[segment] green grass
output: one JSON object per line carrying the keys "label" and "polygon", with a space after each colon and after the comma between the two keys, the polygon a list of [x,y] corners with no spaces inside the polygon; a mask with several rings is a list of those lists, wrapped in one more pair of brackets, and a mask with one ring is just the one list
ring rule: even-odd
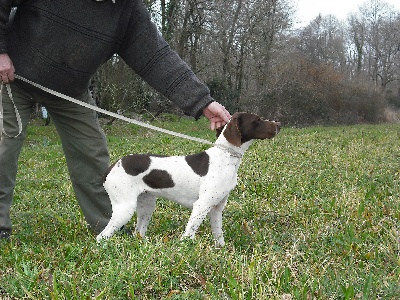
{"label": "green grass", "polygon": [[[14,234],[10,243],[0,243],[0,299],[379,299],[399,299],[400,290],[400,124],[296,129],[284,128],[274,140],[256,142],[246,154],[239,172],[238,186],[232,191],[224,216],[226,246],[222,249],[215,248],[207,220],[201,227],[194,242],[179,240],[190,212],[163,199],[159,201],[149,228],[147,240],[118,235],[102,246],[97,245],[93,236],[87,229],[69,181],[60,142],[52,126],[45,127],[35,121],[29,128],[29,133],[21,156],[20,167],[12,212]],[[120,123],[105,128],[113,161],[123,155],[135,152],[179,155],[202,151],[206,146]],[[152,124],[214,141],[214,136],[204,119],[197,122],[183,118]],[[134,227],[134,220],[128,225]]]}

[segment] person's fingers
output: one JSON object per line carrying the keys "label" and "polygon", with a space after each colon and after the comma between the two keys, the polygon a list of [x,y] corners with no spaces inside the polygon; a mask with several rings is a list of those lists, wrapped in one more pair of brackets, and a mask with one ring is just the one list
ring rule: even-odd
{"label": "person's fingers", "polygon": [[214,130],[224,126],[227,123],[221,119],[220,120],[216,119],[212,119],[211,121],[210,119],[210,126],[211,130]]}
{"label": "person's fingers", "polygon": [[229,112],[228,112],[224,106],[218,103],[217,105],[217,109],[216,112],[218,116],[220,116],[223,121],[228,122],[230,118],[231,117]]}
{"label": "person's fingers", "polygon": [[203,114],[207,117],[210,122],[210,126],[211,130],[214,130],[221,127],[227,123],[228,123],[231,117],[230,113],[219,103],[214,101],[210,104],[203,110]]}
{"label": "person's fingers", "polygon": [[10,82],[9,78],[7,74],[0,74],[1,81],[4,83],[8,83]]}
{"label": "person's fingers", "polygon": [[229,122],[230,118],[231,120],[231,115],[228,110],[225,110],[227,109],[223,106],[222,105],[223,109],[224,121]]}
{"label": "person's fingers", "polygon": [[8,78],[10,82],[13,82],[15,78],[15,70],[13,66],[12,69],[8,74]]}
{"label": "person's fingers", "polygon": [[11,60],[7,54],[0,54],[0,79],[3,83],[7,83],[11,82],[15,79],[14,76],[15,71],[14,66]]}

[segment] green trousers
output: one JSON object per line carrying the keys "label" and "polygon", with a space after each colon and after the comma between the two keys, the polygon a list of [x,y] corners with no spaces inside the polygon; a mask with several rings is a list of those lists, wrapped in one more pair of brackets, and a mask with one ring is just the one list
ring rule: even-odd
{"label": "green trousers", "polygon": [[[11,230],[10,209],[12,202],[18,167],[18,159],[26,134],[26,130],[30,117],[32,107],[37,102],[45,106],[54,123],[61,140],[72,184],[80,206],[87,222],[94,233],[100,233],[107,224],[111,216],[112,210],[110,201],[102,183],[102,179],[109,165],[109,156],[105,136],[98,123],[97,114],[93,111],[43,92],[28,84],[17,81],[11,84],[13,98],[21,117],[23,128],[22,134],[15,138],[9,138],[3,134],[0,144],[0,229]],[[18,132],[18,124],[15,116],[14,107],[11,102],[5,88],[3,88],[2,99],[3,104],[4,130],[11,136],[15,136]],[[94,103],[89,91],[77,99],[92,104]]]}

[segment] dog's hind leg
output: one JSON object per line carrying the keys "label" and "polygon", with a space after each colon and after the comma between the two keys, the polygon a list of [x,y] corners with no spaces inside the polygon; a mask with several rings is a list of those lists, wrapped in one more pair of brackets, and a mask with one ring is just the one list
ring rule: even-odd
{"label": "dog's hind leg", "polygon": [[221,247],[225,244],[224,240],[222,222],[222,213],[226,205],[228,196],[226,196],[219,204],[212,208],[209,214],[211,227],[214,239]]}
{"label": "dog's hind leg", "polygon": [[109,222],[102,232],[95,238],[98,242],[104,239],[108,239],[118,230],[124,225],[129,222],[133,215],[136,209],[136,201],[137,201],[136,197],[132,197],[134,198],[129,200],[131,201],[126,201],[118,203],[112,203],[112,210],[113,210],[111,218]]}
{"label": "dog's hind leg", "polygon": [[150,220],[155,208],[156,204],[156,197],[146,193],[142,193],[144,194],[139,195],[137,203],[137,210],[136,208],[137,216],[137,222],[135,232],[139,234],[140,234],[141,237],[144,237],[146,233]]}

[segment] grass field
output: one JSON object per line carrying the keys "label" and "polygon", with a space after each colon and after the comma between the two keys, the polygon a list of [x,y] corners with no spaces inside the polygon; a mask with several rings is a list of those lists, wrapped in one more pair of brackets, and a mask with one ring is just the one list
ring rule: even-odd
{"label": "grass field", "polygon": [[[208,221],[202,225],[194,242],[178,240],[191,212],[163,199],[159,201],[149,228],[147,240],[118,235],[100,247],[87,229],[71,187],[59,139],[52,126],[42,126],[36,121],[29,128],[29,133],[20,160],[20,169],[12,210],[14,233],[10,243],[0,242],[0,299],[315,299],[400,299],[400,124],[386,125],[365,125],[346,127],[318,127],[299,129],[284,128],[274,140],[256,142],[246,154],[240,169],[238,185],[231,193],[224,215],[224,222],[226,246],[222,249],[214,247]],[[107,134],[112,161],[131,152],[156,153],[179,155],[201,151],[208,146],[167,136],[123,123],[104,128]],[[161,123],[154,122],[155,125],[215,141],[214,133],[209,131],[205,120],[196,121],[172,118]]]}

